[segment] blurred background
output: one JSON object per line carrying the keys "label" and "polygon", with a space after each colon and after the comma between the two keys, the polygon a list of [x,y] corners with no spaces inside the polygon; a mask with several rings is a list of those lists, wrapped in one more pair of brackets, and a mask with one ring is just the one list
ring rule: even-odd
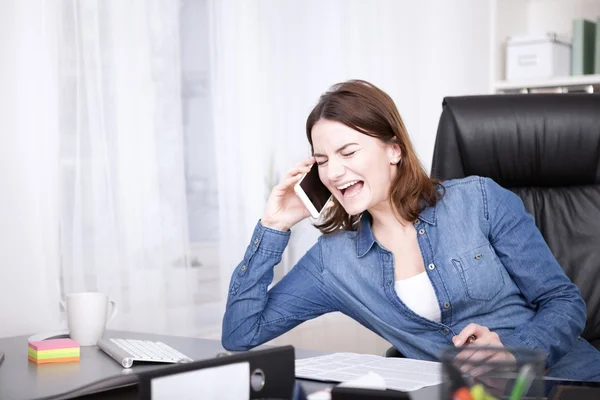
{"label": "blurred background", "polygon": [[[109,328],[220,339],[221,321],[231,272],[240,261],[270,191],[285,171],[310,153],[303,124],[320,95],[333,84],[349,79],[367,79],[393,97],[424,167],[429,171],[442,100],[446,96],[515,92],[595,90],[600,82],[599,40],[594,41],[600,10],[599,0],[29,0],[0,0],[0,337],[56,330],[66,325],[58,304],[67,292],[102,291],[118,304],[119,312]],[[341,314],[332,314],[307,322],[272,342],[307,348],[382,354],[389,344]],[[319,232],[306,220],[294,227],[289,246],[275,274],[277,281],[314,244]],[[541,64],[543,53],[554,61]]]}

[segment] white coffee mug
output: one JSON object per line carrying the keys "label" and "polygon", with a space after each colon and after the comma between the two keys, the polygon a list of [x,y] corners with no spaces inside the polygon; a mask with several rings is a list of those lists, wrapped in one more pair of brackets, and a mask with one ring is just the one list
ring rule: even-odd
{"label": "white coffee mug", "polygon": [[74,293],[66,295],[66,303],[61,301],[61,306],[66,309],[69,334],[71,339],[79,343],[80,346],[87,346],[96,345],[97,341],[103,336],[106,326],[115,316],[117,312],[117,307],[115,301],[109,301],[107,294],[96,292],[83,292],[81,293]]}

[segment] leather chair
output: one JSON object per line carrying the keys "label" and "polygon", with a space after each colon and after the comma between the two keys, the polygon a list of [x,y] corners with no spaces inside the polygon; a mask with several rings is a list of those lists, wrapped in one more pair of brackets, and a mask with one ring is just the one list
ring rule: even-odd
{"label": "leather chair", "polygon": [[[571,280],[579,287],[587,308],[587,324],[582,336],[600,350],[600,94],[520,94],[516,95],[488,95],[445,98],[435,144],[431,176],[442,180],[478,175],[492,178],[499,184],[520,196],[526,208],[534,217],[537,225],[555,257]],[[402,356],[391,347],[385,356]]]}

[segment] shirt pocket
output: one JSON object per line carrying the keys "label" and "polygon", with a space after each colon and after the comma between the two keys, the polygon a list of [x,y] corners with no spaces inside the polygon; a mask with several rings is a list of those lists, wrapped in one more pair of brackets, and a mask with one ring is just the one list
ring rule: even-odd
{"label": "shirt pocket", "polygon": [[469,251],[451,260],[460,274],[466,288],[467,294],[471,299],[482,300],[489,300],[496,296],[502,289],[505,284],[500,262],[490,244],[486,244]]}

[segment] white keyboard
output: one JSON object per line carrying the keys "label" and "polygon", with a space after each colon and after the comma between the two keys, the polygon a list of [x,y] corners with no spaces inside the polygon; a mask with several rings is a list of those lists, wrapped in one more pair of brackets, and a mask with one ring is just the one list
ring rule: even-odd
{"label": "white keyboard", "polygon": [[102,338],[97,342],[97,346],[119,363],[125,368],[130,368],[135,361],[142,362],[175,363],[185,363],[194,361],[190,358],[164,343],[147,340],[124,339],[118,338]]}

